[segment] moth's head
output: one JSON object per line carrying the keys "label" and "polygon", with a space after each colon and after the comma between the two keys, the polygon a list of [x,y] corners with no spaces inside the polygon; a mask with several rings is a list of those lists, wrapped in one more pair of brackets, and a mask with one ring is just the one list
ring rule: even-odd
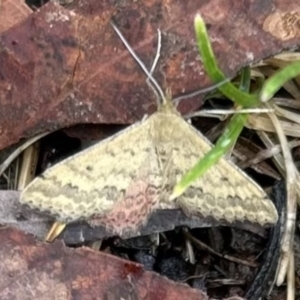
{"label": "moth's head", "polygon": [[172,99],[172,95],[170,87],[169,89],[168,87],[164,96],[158,105],[158,111],[163,113],[170,114],[179,114],[179,113]]}

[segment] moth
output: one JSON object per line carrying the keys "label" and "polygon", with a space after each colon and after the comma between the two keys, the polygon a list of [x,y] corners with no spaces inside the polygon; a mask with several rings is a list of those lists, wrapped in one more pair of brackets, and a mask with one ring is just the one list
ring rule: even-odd
{"label": "moth", "polygon": [[224,220],[229,223],[247,221],[265,226],[277,223],[278,216],[275,206],[263,190],[241,170],[232,163],[224,158],[193,183],[189,189],[176,199],[171,200],[170,196],[175,185],[188,170],[211,149],[212,145],[201,133],[183,119],[170,99],[163,96],[163,100],[155,113],[139,122],[83,151],[62,161],[48,169],[41,175],[33,180],[22,192],[20,201],[30,207],[54,216],[59,223],[68,223],[85,219],[91,226],[104,225],[114,233],[120,235],[126,231],[137,232],[141,226],[145,225],[151,214],[159,207],[164,204],[169,205],[172,200],[172,206],[182,209],[187,215],[197,215],[205,218],[210,217],[217,221]]}

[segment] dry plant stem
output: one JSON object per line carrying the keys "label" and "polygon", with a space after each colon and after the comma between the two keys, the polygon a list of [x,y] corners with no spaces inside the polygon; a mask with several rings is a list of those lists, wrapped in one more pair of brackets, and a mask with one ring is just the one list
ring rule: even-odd
{"label": "dry plant stem", "polygon": [[19,173],[19,168],[20,162],[18,158],[17,158],[15,162],[14,166],[11,167],[7,169],[7,170],[2,176],[5,180],[6,181],[6,185],[5,189],[10,190],[15,190],[17,186],[18,175]]}
{"label": "dry plant stem", "polygon": [[[237,280],[239,279],[214,279],[212,280],[208,280],[208,282],[210,285],[211,287],[213,284],[213,287],[226,286],[246,285],[245,284],[245,280],[243,279]],[[235,297],[234,299],[236,299]]]}
{"label": "dry plant stem", "polygon": [[291,80],[287,82],[283,85],[283,88],[291,95],[292,95],[293,98],[298,99],[300,98],[299,88],[295,82]]}
{"label": "dry plant stem", "polygon": [[275,105],[274,106],[275,110],[278,116],[284,117],[299,124],[300,124],[300,118],[299,113],[295,113],[285,109],[283,109]]}
{"label": "dry plant stem", "polygon": [[43,137],[49,134],[51,132],[47,132],[40,134],[30,139],[23,144],[11,153],[7,159],[0,165],[0,177],[3,173],[13,161],[15,159],[28,147]]}
{"label": "dry plant stem", "polygon": [[[10,181],[10,177],[6,174],[4,172],[3,177],[7,183],[8,188],[6,189],[11,189],[9,187]],[[9,170],[8,171],[9,173]]]}
{"label": "dry plant stem", "polygon": [[[268,168],[270,167],[264,165],[264,161],[266,158],[264,157],[259,159],[258,162],[253,163],[252,160],[250,165],[248,165],[248,160],[250,160],[249,155],[252,156],[249,154],[243,153],[243,150],[240,150],[236,148],[233,150],[233,154],[230,160],[240,168],[244,170],[245,169],[244,164],[246,164],[246,168],[250,167],[254,170],[259,173],[266,174],[268,177],[273,178],[278,181],[282,179],[281,173],[280,175],[275,168]],[[254,160],[257,156],[257,154],[253,154],[254,156]],[[242,147],[244,148],[247,152],[247,148]],[[265,190],[270,189],[270,187],[265,189]],[[300,146],[300,142],[299,140],[299,144]],[[265,150],[261,150],[261,151],[265,151]],[[260,152],[259,150],[258,155]],[[280,150],[281,152],[281,147]]]}
{"label": "dry plant stem", "polygon": [[54,222],[54,223],[51,227],[44,240],[46,242],[53,242],[55,238],[57,238],[62,232],[65,229],[66,225],[65,223],[58,222]]}
{"label": "dry plant stem", "polygon": [[[287,210],[286,220],[281,245],[281,252],[279,266],[280,266],[277,278],[276,284],[280,286],[283,282],[287,273],[288,267],[293,267],[289,263],[290,253],[292,252],[294,232],[295,231],[296,213],[296,199],[297,195],[296,190],[296,183],[297,175],[295,167],[285,134],[276,115],[271,112],[268,114],[275,128],[281,145],[284,158],[285,162],[286,173],[287,201],[287,205],[286,212]],[[272,107],[270,103],[265,103],[268,108]],[[294,273],[294,270],[290,271]]]}
{"label": "dry plant stem", "polygon": [[288,62],[288,63],[300,60],[300,53],[298,52],[294,52],[286,51],[279,54],[275,55],[273,59],[284,61]]}
{"label": "dry plant stem", "polygon": [[276,105],[291,108],[296,109],[300,109],[300,102],[299,100],[284,98],[273,98],[273,100]]}
{"label": "dry plant stem", "polygon": [[[281,154],[274,154],[273,159],[273,161],[277,167],[277,168],[283,177],[285,178],[285,168],[284,159]],[[275,146],[268,134],[262,131],[258,131],[257,133],[267,148],[270,148]],[[297,178],[296,182],[296,186],[298,197],[298,203],[300,206],[300,176],[298,171],[295,167],[295,170]]]}
{"label": "dry plant stem", "polygon": [[197,96],[198,95],[206,93],[216,89],[217,88],[232,80],[232,78],[225,78],[225,79],[206,88],[202,88],[193,92],[182,95],[177,97],[171,100],[174,102],[175,107],[177,107],[181,100],[186,99]]}
{"label": "dry plant stem", "polygon": [[20,161],[21,160],[17,159],[16,168],[15,175],[14,173],[15,177],[13,181],[12,189],[15,190],[17,187],[19,173],[20,165]]}
{"label": "dry plant stem", "polygon": [[194,265],[196,263],[195,254],[193,250],[193,248],[191,242],[187,237],[185,240],[185,243],[187,254],[188,259],[190,263]]}
{"label": "dry plant stem", "polygon": [[[279,171],[284,179],[285,177],[285,171],[284,160],[281,154],[274,154],[274,155],[272,158],[273,161]],[[270,138],[269,134],[263,131],[257,131],[257,133],[260,138],[265,145],[266,148],[271,148],[276,146],[275,142]]]}
{"label": "dry plant stem", "polygon": [[[276,145],[271,148],[266,149],[259,152],[251,159],[250,159],[239,164],[239,167],[243,169],[244,169],[257,164],[264,160],[265,160],[272,157],[277,154],[281,153],[281,145]],[[294,140],[290,142],[289,141],[288,145],[290,149],[300,146],[300,141],[298,140]]]}
{"label": "dry plant stem", "polygon": [[295,296],[295,271],[294,273],[295,268],[294,255],[293,249],[290,254],[289,262],[289,266],[287,276],[287,300],[292,300],[296,299]]}
{"label": "dry plant stem", "polygon": [[208,275],[208,273],[203,273],[205,274],[198,275],[194,275],[190,276],[180,282],[184,282],[183,283],[193,279],[197,279],[202,278]]}
{"label": "dry plant stem", "polygon": [[29,182],[33,180],[38,160],[39,146],[39,142],[36,142],[36,143],[27,148],[23,153],[22,163],[20,168],[18,184],[17,188],[18,190],[22,190],[26,187]]}
{"label": "dry plant stem", "polygon": [[[272,123],[269,118],[265,114],[252,116],[250,113],[246,125],[247,128],[256,130],[260,130],[270,132],[274,132],[274,127]],[[294,122],[292,122],[285,120],[281,120],[280,123],[285,133],[285,135],[295,137],[300,137],[300,125]]]}
{"label": "dry plant stem", "polygon": [[[188,259],[191,264],[195,264],[196,262],[195,254],[194,251],[193,247],[191,243],[191,241],[186,235],[185,237],[185,245],[187,253],[187,255]],[[187,228],[183,228],[183,232],[186,233],[188,233],[188,229]]]}
{"label": "dry plant stem", "polygon": [[[189,119],[190,118],[202,116],[205,117],[212,117],[220,118],[218,115],[225,115],[241,113],[251,113],[255,114],[271,112],[270,109],[258,108],[250,108],[248,109],[237,109],[225,110],[219,109],[205,110],[201,110],[197,112],[192,113],[185,116],[185,118]],[[223,116],[220,117],[223,118],[225,117]],[[274,109],[271,110],[272,111],[274,111]]]}
{"label": "dry plant stem", "polygon": [[100,251],[100,249],[102,244],[102,240],[95,240],[97,241],[92,242],[90,246],[90,248],[96,251]]}
{"label": "dry plant stem", "polygon": [[233,262],[251,267],[255,268],[258,266],[257,263],[253,262],[246,261],[232,256],[227,255],[223,255],[217,252],[213,249],[200,241],[194,237],[189,233],[188,232],[184,232],[185,237],[186,236],[194,243],[202,249],[204,249],[213,254],[221,258],[223,258]]}

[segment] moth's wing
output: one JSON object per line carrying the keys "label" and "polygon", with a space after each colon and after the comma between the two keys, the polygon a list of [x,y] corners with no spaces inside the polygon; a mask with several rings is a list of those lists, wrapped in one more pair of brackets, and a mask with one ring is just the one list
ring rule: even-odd
{"label": "moth's wing", "polygon": [[[222,158],[219,162],[208,170],[203,176],[196,180],[188,190],[183,195],[176,199],[178,205],[187,212],[191,214],[199,214],[205,217],[212,217],[217,220],[224,220],[231,223],[237,221],[243,221],[247,220],[251,222],[258,223],[262,225],[273,224],[277,222],[278,216],[275,206],[262,189],[241,170],[232,163]],[[193,127],[186,122],[180,116],[174,115],[166,115],[165,118],[161,118],[159,128],[165,129],[160,132],[161,152],[165,155],[171,155],[172,163],[168,173],[174,175],[176,183],[180,180],[183,174],[192,168],[198,160],[204,156],[212,147],[209,141],[203,136]],[[167,143],[173,143],[172,152],[168,151],[166,147]],[[163,125],[168,122],[168,126]],[[170,174],[169,178],[173,178]]]}
{"label": "moth's wing", "polygon": [[148,220],[152,212],[159,207],[159,193],[160,191],[159,186],[154,184],[154,181],[148,177],[152,177],[153,173],[144,178],[144,176],[140,177],[129,185],[123,196],[118,200],[110,211],[104,215],[95,215],[90,219],[86,221],[92,226],[97,226],[101,225],[104,226],[113,233],[122,236],[124,236],[129,233],[136,233]]}
{"label": "moth's wing", "polygon": [[[149,130],[151,123],[151,118],[133,125],[117,134],[61,162],[46,170],[41,176],[36,178],[26,187],[22,193],[20,201],[32,208],[47,212],[58,220],[66,223],[81,219],[88,219],[94,215],[103,216],[112,211],[116,204],[120,208],[120,203],[124,205],[124,196],[133,198],[131,202],[125,202],[125,204],[134,205],[135,198],[139,197],[141,191],[146,191],[150,202],[154,196],[150,197],[149,192],[144,185],[140,184],[141,180],[155,187],[159,185],[160,175],[161,170],[158,168],[152,142],[149,138]],[[146,219],[149,215],[143,214]],[[147,213],[151,211],[147,208]]]}

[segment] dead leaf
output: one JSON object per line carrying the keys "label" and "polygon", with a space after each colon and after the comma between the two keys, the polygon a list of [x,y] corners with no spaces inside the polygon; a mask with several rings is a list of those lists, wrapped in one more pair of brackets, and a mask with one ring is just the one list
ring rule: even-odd
{"label": "dead leaf", "polygon": [[[288,34],[288,38],[274,35],[271,28],[265,24],[268,17],[278,12],[284,24],[287,14],[293,14],[298,11],[298,5],[295,1],[272,0],[267,2],[205,1],[199,0],[190,2],[153,0],[145,2],[107,2],[76,0],[66,9],[52,2],[47,4],[18,25],[5,31],[0,37],[1,48],[0,57],[0,101],[2,108],[0,114],[0,149],[17,142],[20,138],[34,135],[42,131],[56,129],[80,123],[128,124],[137,121],[146,113],[155,111],[155,97],[145,83],[145,77],[127,52],[110,26],[109,21],[113,18],[118,26],[149,68],[156,52],[157,27],[161,29],[163,36],[162,54],[155,75],[164,88],[170,87],[174,96],[209,85],[209,80],[204,73],[194,41],[193,20],[196,12],[200,11],[207,24],[215,53],[220,66],[227,76],[231,76],[244,66],[280,52],[284,49],[293,48],[300,44],[300,36]],[[182,102],[181,112],[185,113],[198,107],[201,103],[201,97]]]}
{"label": "dead leaf", "polygon": [[26,233],[30,233],[42,239],[47,233],[53,222],[53,218],[48,217],[44,214],[37,213],[31,210],[28,210],[21,206],[19,200],[20,192],[16,191],[7,190],[3,191],[0,191],[0,225],[11,226],[21,230]]}
{"label": "dead leaf", "polygon": [[205,293],[183,284],[173,282],[153,272],[145,271],[141,265],[101,252],[96,252],[85,247],[78,249],[67,249],[61,241],[50,244],[36,242],[33,237],[14,229],[1,229],[0,234],[1,243],[0,252],[0,268],[1,272],[0,283],[0,299],[11,299],[98,299],[130,299],[134,300],[143,299],[168,299],[173,300],[185,298],[199,300],[209,299]]}
{"label": "dead leaf", "polygon": [[26,17],[32,13],[31,9],[27,6],[24,0],[1,0],[0,3],[0,33],[15,25],[26,18]]}

